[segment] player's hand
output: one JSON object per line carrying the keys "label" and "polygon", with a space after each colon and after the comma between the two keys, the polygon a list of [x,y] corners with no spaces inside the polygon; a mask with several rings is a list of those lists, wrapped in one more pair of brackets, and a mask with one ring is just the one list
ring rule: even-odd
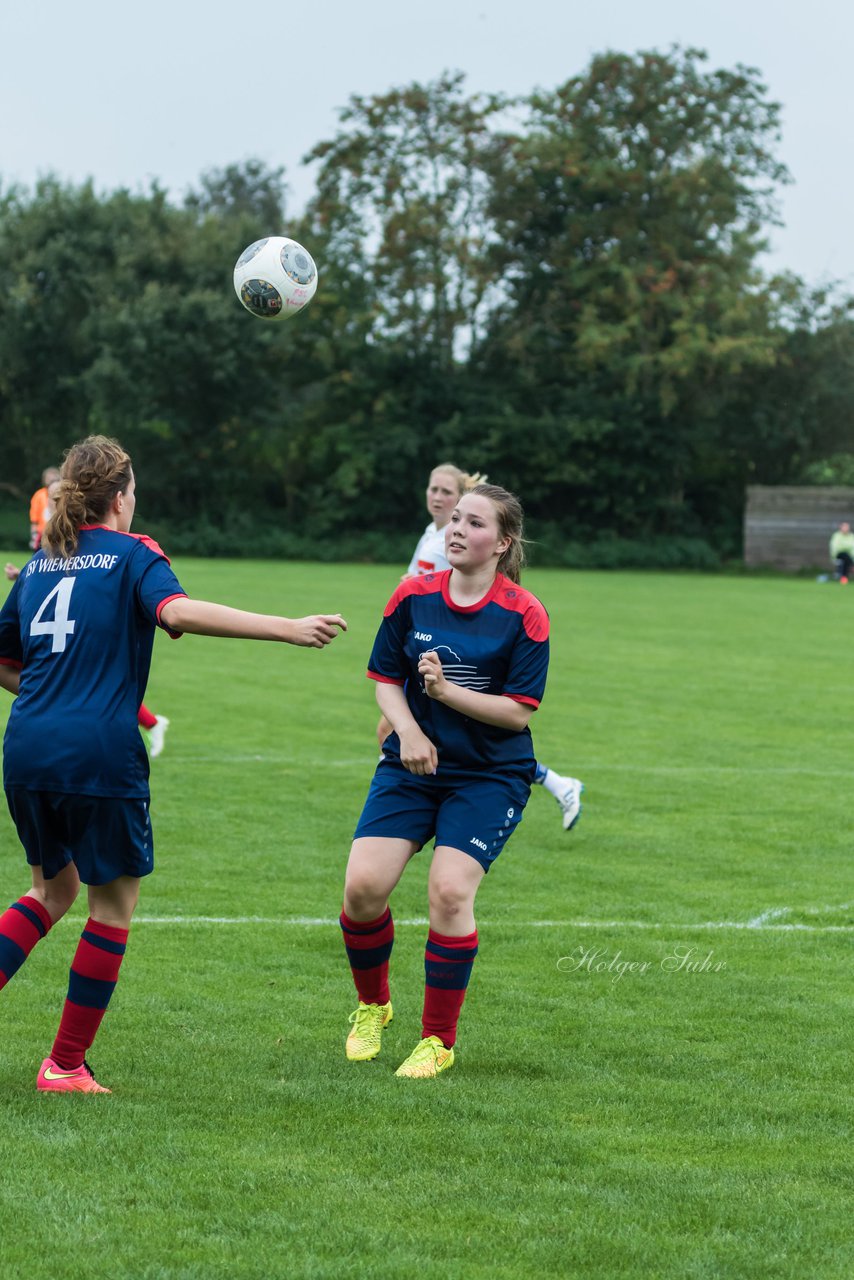
{"label": "player's hand", "polygon": [[339,631],[347,631],[347,623],[339,613],[335,615],[313,615],[292,621],[293,635],[290,642],[301,647],[310,647],[321,648],[326,646],[338,635]]}
{"label": "player's hand", "polygon": [[419,661],[418,670],[423,680],[425,691],[431,698],[441,700],[447,688],[447,684],[440,659],[436,653],[431,651],[423,654]]}
{"label": "player's hand", "polygon": [[415,728],[407,732],[399,734],[401,762],[406,769],[414,774],[425,776],[435,774],[438,766],[438,755],[434,745],[419,729]]}
{"label": "player's hand", "polygon": [[20,569],[10,562],[5,563],[4,571],[6,578],[10,581],[16,580],[20,574]]}

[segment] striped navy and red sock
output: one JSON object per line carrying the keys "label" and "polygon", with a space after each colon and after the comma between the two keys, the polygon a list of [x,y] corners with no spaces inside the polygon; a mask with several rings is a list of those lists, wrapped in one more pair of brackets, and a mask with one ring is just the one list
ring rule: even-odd
{"label": "striped navy and red sock", "polygon": [[437,1036],[448,1049],[455,1044],[457,1025],[478,948],[477,930],[468,935],[456,937],[441,934],[430,928],[425,951],[425,992],[422,1022],[422,1038]]}
{"label": "striped navy and red sock", "polygon": [[128,930],[96,922],[89,917],[81,937],[70,970],[68,992],[56,1038],[50,1056],[64,1070],[72,1071],[81,1066],[98,1030],[116,985],[128,937]]}
{"label": "striped navy and red sock", "polygon": [[46,908],[36,899],[30,896],[24,896],[8,908],[0,918],[0,990],[11,979],[27,958],[34,947],[47,933],[52,926],[52,920]]}
{"label": "striped navy and red sock", "polygon": [[372,921],[360,922],[351,920],[343,909],[340,918],[347,955],[360,1001],[367,1004],[387,1004],[390,999],[388,980],[389,961],[394,939],[394,925],[390,907],[381,916]]}

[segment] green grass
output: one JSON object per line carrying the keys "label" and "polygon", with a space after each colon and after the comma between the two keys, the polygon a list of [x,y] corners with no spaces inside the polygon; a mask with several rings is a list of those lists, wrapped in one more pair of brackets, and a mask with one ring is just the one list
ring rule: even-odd
{"label": "green grass", "polygon": [[[165,754],[151,768],[157,871],[146,884],[121,981],[92,1056],[112,1098],[37,1097],[34,1072],[52,1039],[84,905],[40,947],[2,995],[0,1166],[0,1273],[21,1280],[408,1277],[427,1270],[444,1278],[848,1278],[854,1271],[850,1234],[851,891],[851,693],[847,676],[854,594],[794,580],[539,572],[525,578],[551,611],[554,653],[547,697],[533,724],[538,757],[587,782],[583,820],[567,837],[552,798],[536,788],[520,829],[484,885],[478,901],[481,948],[461,1026],[457,1066],[437,1082],[397,1082],[392,1071],[418,1038],[424,926],[400,924],[392,966],[396,1016],[375,1064],[348,1065],[341,1051],[353,994],[336,926],[298,922],[336,918],[349,839],[374,764],[375,701],[363,673],[378,616],[394,581],[387,568],[186,561],[175,566],[191,594],[289,613],[342,609],[351,631],[323,653],[186,637],[176,644],[158,636],[147,703],[172,718]],[[28,880],[7,814],[0,819],[2,894],[13,900]],[[397,920],[424,917],[427,855],[422,853],[395,895]],[[686,953],[700,969],[669,971]]]}

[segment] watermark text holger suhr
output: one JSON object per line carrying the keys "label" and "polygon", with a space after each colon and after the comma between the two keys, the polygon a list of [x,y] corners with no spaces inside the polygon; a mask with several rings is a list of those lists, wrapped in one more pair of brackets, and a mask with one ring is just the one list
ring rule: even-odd
{"label": "watermark text holger suhr", "polygon": [[557,962],[557,968],[561,973],[587,975],[604,974],[609,976],[612,982],[618,982],[627,975],[645,975],[655,971],[670,974],[688,975],[718,973],[726,969],[726,961],[716,958],[713,950],[682,945],[670,946],[662,957],[650,960],[634,960],[625,958],[621,949],[613,952],[599,946],[579,944],[571,953],[560,957]]}

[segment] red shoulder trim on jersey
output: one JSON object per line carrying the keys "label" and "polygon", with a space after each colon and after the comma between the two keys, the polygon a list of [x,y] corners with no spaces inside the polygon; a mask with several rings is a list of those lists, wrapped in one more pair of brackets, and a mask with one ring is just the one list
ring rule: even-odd
{"label": "red shoulder trim on jersey", "polygon": [[156,554],[166,560],[167,564],[171,564],[168,557],[156,541],[144,534],[138,534],[122,530],[112,529],[108,526],[101,524],[92,524],[90,525],[81,525],[80,530],[106,529],[109,532],[117,533],[123,536],[127,536],[141,542]]}
{"label": "red shoulder trim on jersey", "polygon": [[531,697],[509,693],[504,693],[501,695],[515,702],[531,706],[535,709],[539,709],[540,701]]}
{"label": "red shoulder trim on jersey", "polygon": [[165,560],[167,564],[171,564],[168,557],[156,541],[144,534],[140,534],[128,533],[129,536],[141,542],[156,554],[160,556]]}
{"label": "red shoulder trim on jersey", "polygon": [[181,637],[184,633],[179,631],[174,631],[161,621],[161,610],[172,600],[182,598],[187,598],[185,592],[178,592],[164,598],[157,606],[155,613],[157,623],[171,638],[176,639]]}
{"label": "red shoulder trim on jersey", "polygon": [[378,682],[401,686],[405,685],[405,678],[392,678],[381,675],[368,669],[366,673],[367,677]]}
{"label": "red shoulder trim on jersey", "polygon": [[540,642],[545,641],[549,635],[549,616],[544,606],[533,594],[501,575],[502,583],[493,598],[495,602],[505,609],[522,614],[523,626],[529,639]]}
{"label": "red shoulder trim on jersey", "polygon": [[422,595],[433,594],[442,591],[442,580],[450,575],[450,569],[436,573],[428,573],[410,577],[404,580],[395,591],[385,607],[384,617],[390,616],[404,599],[414,594]]}
{"label": "red shoulder trim on jersey", "polygon": [[7,666],[20,671],[23,666],[22,662],[13,659],[0,657],[0,665]]}

